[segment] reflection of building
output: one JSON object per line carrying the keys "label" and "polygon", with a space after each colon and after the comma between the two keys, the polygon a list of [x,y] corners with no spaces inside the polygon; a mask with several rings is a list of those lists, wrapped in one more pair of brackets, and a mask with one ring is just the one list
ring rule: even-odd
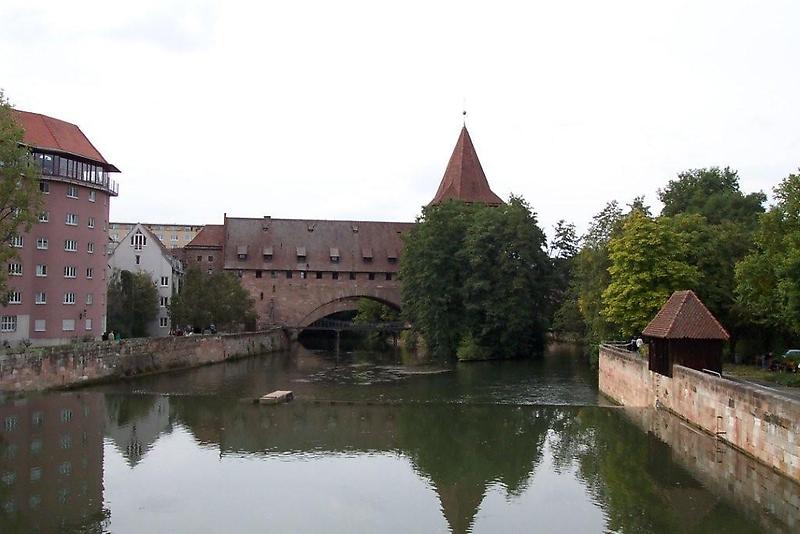
{"label": "reflection of building", "polygon": [[102,394],[80,393],[76,394],[58,394],[8,401],[0,406],[0,532],[41,530],[51,532],[103,520],[103,427],[104,403]]}
{"label": "reflection of building", "polygon": [[172,429],[169,413],[170,409],[169,398],[164,396],[109,396],[107,407],[105,434],[111,439],[116,447],[125,458],[130,467],[135,467],[142,459],[146,453],[157,440],[162,433],[169,433]]}
{"label": "reflection of building", "polygon": [[108,264],[111,269],[148,273],[157,289],[159,300],[159,308],[156,316],[147,327],[147,333],[151,336],[161,336],[168,335],[170,331],[170,323],[168,308],[173,295],[179,291],[180,277],[182,273],[181,262],[173,256],[145,225],[137,224],[125,235],[123,240],[115,245],[109,257]]}
{"label": "reflection of building", "polygon": [[[146,227],[168,248],[181,248],[193,240],[203,227],[202,225],[170,224],[161,224],[141,223]],[[128,232],[132,230],[137,223],[131,223],[111,222],[109,225],[109,238],[111,241],[118,242],[124,238]]]}
{"label": "reflection of building", "polygon": [[98,337],[105,327],[106,312],[105,247],[110,198],[117,195],[117,185],[108,175],[119,170],[104,158],[76,125],[35,113],[14,111],[16,122],[24,129],[23,144],[29,148],[42,173],[40,184],[44,204],[37,223],[27,232],[11,240],[18,256],[7,264],[9,296],[8,306],[0,313],[0,341],[30,340],[37,344],[54,344],[85,336]]}

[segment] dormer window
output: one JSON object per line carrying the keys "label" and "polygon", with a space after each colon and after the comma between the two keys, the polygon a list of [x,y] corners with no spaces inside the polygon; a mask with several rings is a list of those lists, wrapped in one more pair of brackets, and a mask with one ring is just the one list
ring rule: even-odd
{"label": "dormer window", "polygon": [[340,260],[340,254],[339,249],[335,247],[331,247],[330,250],[330,261],[333,263],[338,263]]}
{"label": "dormer window", "polygon": [[264,261],[271,261],[273,258],[273,247],[264,247],[262,253]]}
{"label": "dormer window", "polygon": [[142,250],[143,246],[146,246],[147,242],[146,237],[141,231],[137,229],[135,233],[131,237],[130,242],[131,246],[133,246],[135,250]]}
{"label": "dormer window", "polygon": [[362,251],[362,257],[363,261],[368,263],[373,261],[373,252],[372,248],[363,248]]}
{"label": "dormer window", "polygon": [[306,247],[305,247],[300,246],[296,247],[296,255],[298,260],[301,261],[305,261],[306,257]]}
{"label": "dormer window", "polygon": [[396,264],[398,260],[398,255],[396,251],[394,250],[389,250],[387,254],[387,259],[390,264]]}
{"label": "dormer window", "polygon": [[247,245],[239,245],[237,248],[237,256],[239,260],[245,260],[247,257],[248,253],[248,249]]}

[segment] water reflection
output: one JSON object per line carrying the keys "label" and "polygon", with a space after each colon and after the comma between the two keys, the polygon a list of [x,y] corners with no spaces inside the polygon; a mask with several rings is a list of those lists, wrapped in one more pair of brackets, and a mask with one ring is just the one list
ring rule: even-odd
{"label": "water reflection", "polygon": [[[87,392],[29,397],[0,403],[0,532],[61,531],[269,531],[496,532],[511,531],[728,532],[794,531],[800,519],[797,485],[661,412],[593,406],[541,405],[531,400],[591,399],[597,394],[591,376],[570,357],[541,362],[447,368],[445,373],[428,374],[430,365],[401,369],[397,362],[354,359],[336,362],[305,353],[294,360],[283,357],[248,360],[103,388],[105,393]],[[302,394],[290,405],[265,407],[246,402],[240,391],[257,391],[290,380]],[[353,376],[395,376],[390,380],[353,380]]]}

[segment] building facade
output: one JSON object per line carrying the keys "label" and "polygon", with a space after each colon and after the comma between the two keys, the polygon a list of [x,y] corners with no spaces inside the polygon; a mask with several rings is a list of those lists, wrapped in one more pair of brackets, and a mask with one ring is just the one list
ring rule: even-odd
{"label": "building facade", "polygon": [[0,343],[60,344],[75,338],[98,338],[105,329],[106,315],[106,245],[110,199],[118,194],[117,184],[110,178],[110,173],[120,171],[105,159],[76,125],[35,113],[14,110],[14,117],[24,130],[23,144],[29,148],[42,173],[40,184],[44,206],[38,222],[27,232],[12,240],[11,246],[16,248],[17,257],[8,264],[8,303],[0,312]]}
{"label": "building facade", "polygon": [[171,327],[168,310],[173,294],[179,290],[180,280],[182,272],[181,262],[170,253],[159,239],[144,224],[136,224],[114,247],[108,258],[109,277],[113,275],[114,270],[126,270],[132,272],[144,272],[149,275],[157,289],[159,300],[157,316],[148,326],[147,331],[149,336],[164,336],[170,333]]}
{"label": "building facade", "polygon": [[170,224],[110,222],[109,227],[109,239],[114,242],[118,242],[128,234],[137,224],[141,224],[148,228],[167,248],[175,249],[183,247],[193,240],[204,226],[200,225]]}
{"label": "building facade", "polygon": [[[375,300],[395,308],[401,307],[401,282],[399,278],[399,263],[403,248],[403,236],[413,228],[414,223],[395,222],[252,218],[236,218],[225,215],[223,225],[207,225],[182,251],[183,265],[211,272],[222,269],[237,274],[255,302],[259,328],[273,325],[304,327],[330,314],[355,309],[362,298]],[[451,200],[497,206],[504,202],[491,190],[466,127],[463,127],[431,205]]]}

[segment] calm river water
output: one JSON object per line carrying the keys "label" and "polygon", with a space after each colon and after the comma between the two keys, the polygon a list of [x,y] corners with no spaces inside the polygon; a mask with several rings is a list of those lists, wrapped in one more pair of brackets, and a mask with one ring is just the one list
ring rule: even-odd
{"label": "calm river water", "polygon": [[[800,529],[799,486],[661,412],[611,407],[597,392],[596,375],[572,347],[554,345],[541,360],[437,365],[406,360],[396,354],[311,352],[298,346],[294,351],[73,392],[4,400],[0,410],[0,532],[200,533],[205,532],[378,532],[382,533],[477,532],[796,532]],[[282,406],[259,406],[247,401],[276,389],[293,389],[297,400]]]}

